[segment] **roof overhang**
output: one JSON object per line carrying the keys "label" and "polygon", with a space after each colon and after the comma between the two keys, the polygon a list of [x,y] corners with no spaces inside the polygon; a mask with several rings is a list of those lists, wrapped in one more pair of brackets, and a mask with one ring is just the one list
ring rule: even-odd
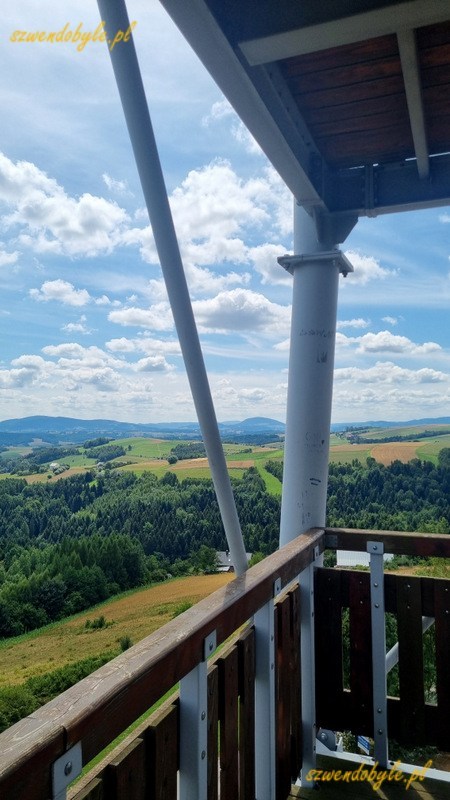
{"label": "roof overhang", "polygon": [[399,3],[386,0],[210,0],[160,0],[300,204],[320,218],[340,217],[343,232],[358,216],[445,205],[450,202],[450,3],[446,0],[411,0]]}

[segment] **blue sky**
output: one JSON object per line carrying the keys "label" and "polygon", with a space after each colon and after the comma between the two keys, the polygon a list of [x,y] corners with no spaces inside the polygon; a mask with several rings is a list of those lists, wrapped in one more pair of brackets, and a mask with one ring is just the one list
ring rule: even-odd
{"label": "blue sky", "polygon": [[[69,29],[93,33],[100,21],[96,2],[34,3],[18,0],[2,9],[0,63],[2,123],[0,134],[0,419],[37,414],[111,418],[142,422],[196,419],[175,334],[106,46],[100,42],[89,42],[81,52],[74,43],[9,41],[15,31],[56,33],[69,23]],[[221,421],[259,415],[285,419],[291,279],[277,264],[276,257],[292,250],[292,198],[156,0],[128,0],[129,19],[136,22],[134,35],[218,416]],[[356,422],[380,418],[397,420],[450,414],[450,327],[448,313],[450,297],[450,208],[361,220],[343,246],[356,271],[340,284],[333,420]]]}

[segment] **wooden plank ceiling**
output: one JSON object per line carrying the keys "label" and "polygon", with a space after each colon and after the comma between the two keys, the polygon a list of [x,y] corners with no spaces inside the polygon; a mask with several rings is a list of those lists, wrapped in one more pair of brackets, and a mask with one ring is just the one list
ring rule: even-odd
{"label": "wooden plank ceiling", "polygon": [[358,217],[450,204],[450,0],[225,0],[160,0],[301,205],[326,218],[339,216],[342,236]]}
{"label": "wooden plank ceiling", "polygon": [[[368,40],[282,60],[279,67],[318,148],[330,166],[345,167],[395,161],[416,157],[397,37],[392,34]],[[449,149],[448,131],[450,124],[450,23],[421,28],[417,32],[417,48],[429,155],[440,153]]]}

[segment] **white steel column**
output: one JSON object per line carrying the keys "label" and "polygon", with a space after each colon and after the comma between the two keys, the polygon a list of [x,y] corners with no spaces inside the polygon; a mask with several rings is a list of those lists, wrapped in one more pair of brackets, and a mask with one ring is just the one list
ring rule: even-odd
{"label": "white steel column", "polygon": [[[319,243],[315,222],[304,209],[296,205],[294,223],[294,256],[285,256],[278,261],[293,275],[293,295],[287,408],[280,537],[280,547],[311,528],[325,526],[332,395],[339,273],[347,274],[353,268],[340,251]],[[314,648],[314,566],[310,565],[300,576],[301,625],[302,724],[303,732],[303,777],[315,766],[315,671]]]}

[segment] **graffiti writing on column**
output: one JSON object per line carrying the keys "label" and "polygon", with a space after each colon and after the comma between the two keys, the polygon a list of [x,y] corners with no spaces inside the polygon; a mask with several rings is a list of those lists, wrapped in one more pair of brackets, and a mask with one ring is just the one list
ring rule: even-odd
{"label": "graffiti writing on column", "polygon": [[[318,340],[329,340],[334,339],[335,331],[328,329],[313,329],[315,328],[306,329],[302,328],[299,333],[299,336],[303,337],[304,336],[317,337]],[[320,364],[326,364],[328,360],[328,350],[320,346],[317,351],[316,362]]]}
{"label": "graffiti writing on column", "polygon": [[305,432],[305,446],[306,450],[318,452],[323,451],[326,441],[322,434],[315,432]]}

